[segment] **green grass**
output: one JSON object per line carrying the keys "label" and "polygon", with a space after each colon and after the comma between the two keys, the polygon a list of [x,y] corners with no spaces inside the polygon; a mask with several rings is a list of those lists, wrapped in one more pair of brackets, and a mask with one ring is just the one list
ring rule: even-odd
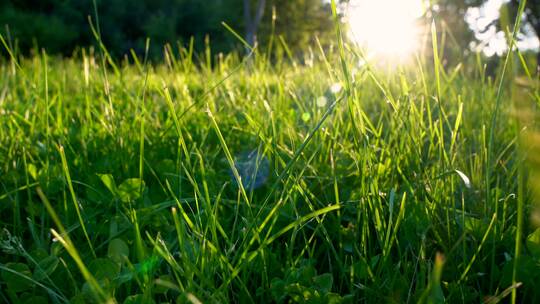
{"label": "green grass", "polygon": [[[481,62],[463,62],[456,66],[444,66],[438,56],[421,55],[413,65],[380,68],[375,61],[359,66],[362,55],[340,43],[336,52],[315,53],[312,65],[278,58],[271,61],[257,52],[247,59],[234,54],[216,57],[213,69],[206,58],[197,59],[190,50],[168,51],[165,63],[153,65],[138,57],[103,70],[111,64],[85,52],[70,59],[49,58],[46,54],[0,63],[0,225],[2,231],[0,265],[0,300],[13,303],[86,302],[226,303],[230,302],[391,303],[452,303],[508,300],[515,290],[517,302],[532,303],[540,300],[540,231],[528,224],[533,198],[528,186],[524,126],[534,131],[534,122],[523,122],[516,110],[532,113],[540,100],[537,88],[515,86],[512,57],[507,71],[488,76]],[[237,164],[251,152],[255,170],[245,170]],[[332,93],[331,86],[339,82],[344,89]]]}

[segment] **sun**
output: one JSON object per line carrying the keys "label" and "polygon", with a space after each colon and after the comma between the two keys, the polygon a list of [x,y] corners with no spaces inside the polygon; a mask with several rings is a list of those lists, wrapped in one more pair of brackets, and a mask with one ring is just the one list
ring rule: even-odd
{"label": "sun", "polygon": [[352,41],[359,46],[364,47],[370,56],[380,56],[401,59],[405,59],[414,53],[420,47],[420,32],[421,28],[418,22],[425,10],[424,0],[354,0],[349,3],[346,15],[349,28],[349,36]]}

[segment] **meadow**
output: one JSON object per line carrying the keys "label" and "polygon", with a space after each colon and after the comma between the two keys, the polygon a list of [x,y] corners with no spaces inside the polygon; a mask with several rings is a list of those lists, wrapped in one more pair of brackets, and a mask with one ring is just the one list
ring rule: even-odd
{"label": "meadow", "polygon": [[152,63],[135,55],[116,62],[105,53],[81,50],[71,58],[48,56],[45,52],[2,59],[0,66],[0,250],[0,300],[12,303],[401,303],[540,302],[540,234],[530,217],[534,212],[534,194],[529,185],[535,167],[530,158],[536,107],[540,100],[538,88],[518,53],[503,59],[491,73],[481,57],[473,55],[457,63],[445,64],[438,50],[418,56],[408,65],[382,64],[341,43],[333,50],[314,50],[301,59],[261,52],[212,56],[210,51],[197,55],[189,48],[165,47],[164,63]]}

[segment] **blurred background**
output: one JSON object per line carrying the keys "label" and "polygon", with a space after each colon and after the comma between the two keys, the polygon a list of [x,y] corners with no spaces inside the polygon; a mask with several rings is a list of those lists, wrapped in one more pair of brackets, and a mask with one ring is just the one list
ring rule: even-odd
{"label": "blurred background", "polygon": [[[151,57],[162,58],[162,46],[169,42],[173,47],[188,46],[192,38],[195,51],[202,51],[205,47],[205,40],[213,53],[243,50],[242,43],[222,25],[222,21],[229,25],[248,43],[266,47],[273,36],[278,43],[285,44],[293,54],[298,55],[317,47],[316,38],[324,48],[333,45],[335,34],[329,0],[94,0],[5,0],[0,2],[0,19],[1,33],[20,53],[25,54],[43,48],[49,53],[69,56],[81,48],[94,45],[96,40],[92,33],[90,22],[97,23],[106,47],[116,57],[127,55],[132,48],[138,54],[144,53],[146,36],[151,39]],[[429,26],[434,19],[448,49],[447,57],[458,57],[477,51],[488,57],[502,55],[507,48],[507,30],[512,27],[519,0],[337,0],[340,18],[347,30],[350,40],[375,52],[401,56],[420,47],[429,35]],[[540,0],[529,0],[524,18],[524,25],[518,44],[521,50],[529,53],[532,59],[538,55],[540,28]]]}

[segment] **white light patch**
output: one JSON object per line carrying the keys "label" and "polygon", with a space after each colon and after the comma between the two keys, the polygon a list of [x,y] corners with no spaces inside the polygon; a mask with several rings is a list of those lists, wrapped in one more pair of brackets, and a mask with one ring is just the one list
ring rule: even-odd
{"label": "white light patch", "polygon": [[350,33],[351,40],[355,42],[360,46],[365,47],[369,53],[375,56],[380,56],[395,57],[402,59],[409,56],[419,48],[420,42],[420,27],[418,23],[418,18],[424,13],[425,8],[422,0],[355,0],[350,3],[346,14],[350,29]]}

